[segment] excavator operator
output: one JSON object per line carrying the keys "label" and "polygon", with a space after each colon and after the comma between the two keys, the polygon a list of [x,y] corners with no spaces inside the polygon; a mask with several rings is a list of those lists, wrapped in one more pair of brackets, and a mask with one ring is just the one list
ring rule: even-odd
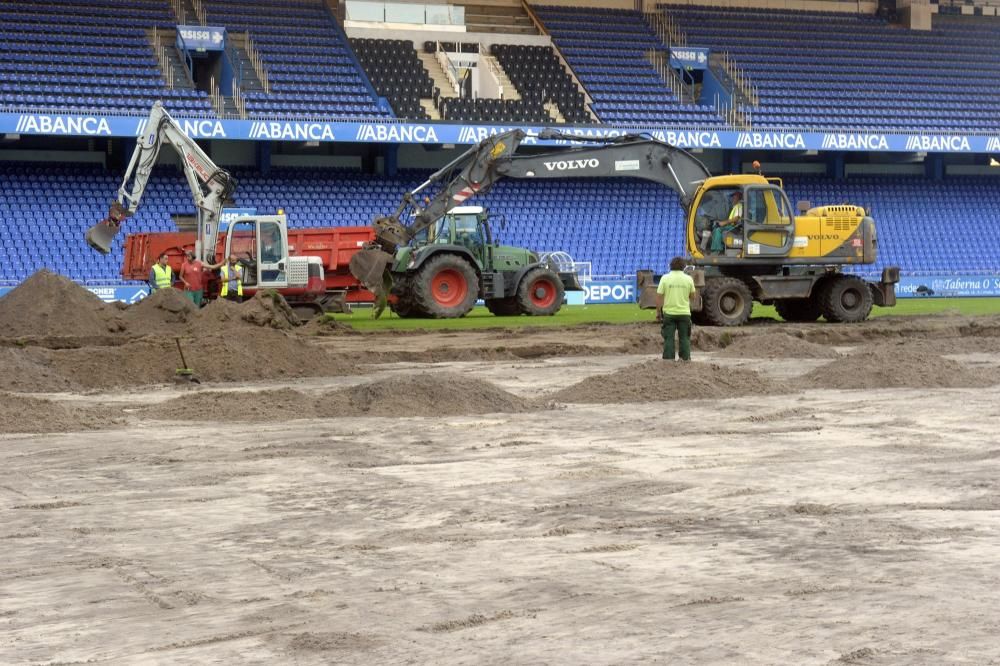
{"label": "excavator operator", "polygon": [[717,221],[712,231],[710,250],[711,254],[722,254],[725,249],[723,238],[725,233],[736,229],[742,222],[744,208],[742,200],[742,191],[735,191],[730,194],[731,206],[728,219]]}

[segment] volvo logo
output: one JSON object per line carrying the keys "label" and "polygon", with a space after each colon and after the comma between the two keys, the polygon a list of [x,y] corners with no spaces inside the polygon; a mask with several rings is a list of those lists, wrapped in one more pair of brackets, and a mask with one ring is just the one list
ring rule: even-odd
{"label": "volvo logo", "polygon": [[549,162],[542,162],[548,171],[559,171],[574,170],[588,168],[596,168],[601,164],[597,158],[592,158],[588,159],[564,160]]}

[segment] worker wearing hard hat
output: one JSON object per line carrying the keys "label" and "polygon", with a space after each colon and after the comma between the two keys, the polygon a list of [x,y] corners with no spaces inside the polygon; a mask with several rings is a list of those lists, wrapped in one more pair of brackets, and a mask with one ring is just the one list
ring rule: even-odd
{"label": "worker wearing hard hat", "polygon": [[220,270],[221,285],[220,294],[221,298],[239,303],[243,302],[243,267],[239,264],[235,254],[230,254],[228,263],[223,265]]}
{"label": "worker wearing hard hat", "polygon": [[724,233],[733,229],[742,223],[744,208],[742,198],[742,192],[735,191],[730,194],[731,200],[731,206],[729,214],[729,219],[718,221],[712,231],[710,251],[713,254],[722,254],[725,249],[723,238]]}
{"label": "worker wearing hard hat", "polygon": [[172,269],[168,264],[168,255],[164,252],[159,256],[157,261],[151,268],[148,281],[151,289],[151,293],[163,289],[171,288],[173,281]]}

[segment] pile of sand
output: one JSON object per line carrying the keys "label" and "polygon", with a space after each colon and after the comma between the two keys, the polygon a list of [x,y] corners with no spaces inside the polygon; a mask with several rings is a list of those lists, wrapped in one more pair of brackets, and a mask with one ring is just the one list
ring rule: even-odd
{"label": "pile of sand", "polygon": [[868,346],[850,355],[815,369],[799,378],[802,388],[861,389],[896,388],[974,388],[990,386],[1000,383],[1000,375],[994,370],[967,367],[957,362],[919,349],[911,349],[907,343],[894,343]]}
{"label": "pile of sand", "polygon": [[0,433],[36,433],[71,432],[80,430],[105,428],[114,423],[97,412],[101,410],[69,406],[48,400],[7,393],[0,393]]}
{"label": "pile of sand", "polygon": [[[338,358],[298,337],[270,329],[257,329],[240,333],[209,334],[182,338],[182,347],[187,364],[202,382],[238,382],[318,376],[336,376],[356,373],[356,363],[350,359]],[[130,341],[117,346],[58,350],[41,350],[55,374],[85,389],[103,389],[171,382],[181,363],[174,336],[159,336]]]}
{"label": "pile of sand", "polygon": [[130,331],[139,331],[151,333],[177,329],[178,324],[184,324],[193,320],[199,309],[178,289],[161,289],[154,292],[149,296],[124,310],[123,316],[128,323]]}
{"label": "pile of sand", "polygon": [[327,391],[317,396],[290,389],[265,390],[249,392],[235,391],[198,391],[143,409],[144,417],[167,420],[216,420],[223,417],[244,422],[266,422],[302,418],[330,418],[364,416],[410,417],[417,416],[435,417],[491,413],[519,413],[541,408],[537,403],[512,395],[490,383],[451,373],[424,373],[407,376],[389,378],[335,391]]}
{"label": "pile of sand", "polygon": [[252,298],[241,304],[218,298],[202,308],[191,328],[192,332],[201,333],[246,328],[248,324],[257,327],[290,330],[302,324],[282,295],[275,292],[259,292]]}
{"label": "pile of sand", "polygon": [[768,332],[760,335],[742,336],[737,338],[718,355],[726,357],[776,359],[781,358],[816,359],[829,358],[839,358],[838,352],[831,347],[810,342],[798,336],[782,332]]}
{"label": "pile of sand", "polygon": [[762,395],[782,392],[780,387],[755,372],[738,368],[724,368],[713,364],[654,360],[630,366],[609,374],[594,376],[550,395],[550,399],[559,402],[592,403],[617,403],[652,402],[681,399],[714,399],[750,395]]}
{"label": "pile of sand", "polygon": [[117,308],[106,304],[90,291],[67,278],[42,269],[31,276],[0,299],[0,337],[15,337],[55,335],[76,336],[98,336],[125,330]]}
{"label": "pile of sand", "polygon": [[317,401],[317,416],[325,417],[370,415],[375,416],[429,416],[433,417],[485,413],[520,413],[537,408],[533,402],[513,395],[488,382],[449,372],[425,373],[387,378],[326,394]]}
{"label": "pile of sand", "polygon": [[33,348],[9,348],[0,348],[0,384],[0,391],[31,392],[49,392],[72,391],[80,388],[76,383],[52,367],[48,350]]}

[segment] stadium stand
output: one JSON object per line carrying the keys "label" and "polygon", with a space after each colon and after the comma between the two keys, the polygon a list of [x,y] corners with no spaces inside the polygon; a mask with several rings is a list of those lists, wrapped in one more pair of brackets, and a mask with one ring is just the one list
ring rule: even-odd
{"label": "stadium stand", "polygon": [[521,91],[539,91],[543,103],[554,102],[566,121],[572,123],[584,123],[591,122],[591,118],[586,110],[584,95],[567,72],[551,47],[522,45],[494,44],[491,51],[516,88]]}
{"label": "stadium stand", "polygon": [[429,119],[428,115],[420,103],[420,98],[432,98],[436,96],[433,82],[418,57],[411,41],[407,40],[385,40],[365,38],[352,38],[349,42],[378,94],[388,99],[397,117],[420,120]]}
{"label": "stadium stand", "polygon": [[156,26],[173,27],[176,23],[167,3],[160,0],[137,0],[126,2],[111,0],[61,0],[53,2],[28,1],[0,3],[0,108],[93,112],[95,108],[106,114],[146,113],[156,99],[164,99],[175,109],[189,116],[211,116],[213,108],[205,92],[193,90],[168,90],[145,31]]}
{"label": "stadium stand", "polygon": [[[683,214],[672,191],[647,181],[505,181],[472,202],[507,218],[506,230],[496,229],[501,241],[540,250],[567,250],[577,261],[591,261],[594,275],[630,275],[638,268],[663,268],[670,257],[683,251]],[[975,224],[951,224],[956,220],[982,220],[983,202],[1000,201],[1000,181],[987,176],[934,181],[918,177],[864,177],[839,181],[815,177],[785,178],[790,200],[809,200],[815,204],[852,202],[869,208],[879,227],[879,263],[864,270],[874,276],[886,265],[900,265],[906,275],[998,272],[1000,237],[982,232]],[[120,239],[109,257],[93,253],[82,240],[85,229],[106,214],[109,196],[119,185],[119,177],[98,166],[0,163],[0,214],[8,223],[0,228],[0,245],[8,249],[6,261],[0,266],[0,280],[17,281],[46,265],[77,279],[105,282],[119,279]],[[337,169],[275,168],[265,175],[248,170],[233,171],[240,183],[236,204],[268,213],[284,207],[291,226],[364,225],[397,205],[402,192],[412,190],[428,173],[415,170],[390,178]],[[181,174],[163,167],[150,181],[142,208],[127,222],[125,232],[174,230],[170,214],[194,214],[191,198]]]}
{"label": "stadium stand", "polygon": [[936,17],[932,31],[907,30],[873,15],[777,10],[747,10],[671,6],[667,11],[685,33],[689,44],[729,52],[759,90],[760,107],[747,109],[754,129],[839,129],[850,128],[868,131],[962,132],[996,130],[1000,125],[995,112],[1000,96],[996,91],[1000,76],[1000,25],[979,20]]}
{"label": "stadium stand", "polygon": [[248,31],[262,57],[271,85],[271,93],[247,91],[247,115],[256,118],[314,118],[320,116],[347,118],[391,118],[391,113],[380,107],[368,86],[363,74],[343,34],[323,4],[315,2],[296,2],[292,0],[274,0],[249,3],[227,0],[212,0],[205,4],[209,24],[225,26],[229,31]]}
{"label": "stadium stand", "polygon": [[594,102],[591,108],[603,122],[628,125],[647,124],[717,128],[724,126],[722,118],[710,107],[681,102],[674,97],[644,55],[647,50],[665,50],[665,46],[655,35],[640,13],[632,10],[537,7],[535,11]]}

